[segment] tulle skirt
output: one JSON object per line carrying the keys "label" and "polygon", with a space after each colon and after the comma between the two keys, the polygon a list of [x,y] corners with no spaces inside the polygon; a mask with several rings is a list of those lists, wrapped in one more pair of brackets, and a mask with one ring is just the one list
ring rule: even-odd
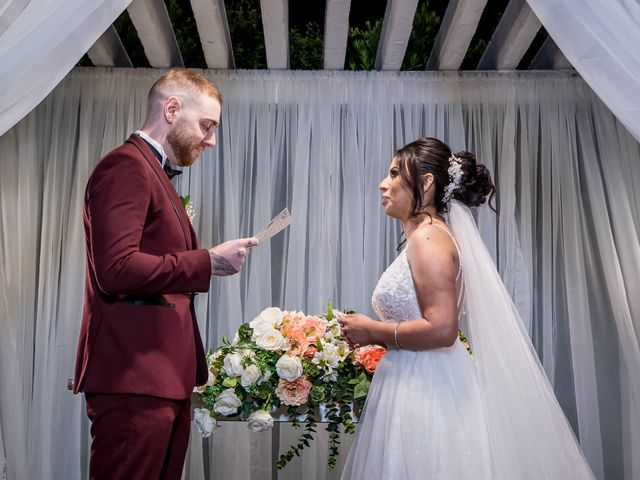
{"label": "tulle skirt", "polygon": [[492,468],[487,432],[476,374],[476,364],[460,342],[456,341],[452,347],[426,351],[389,350],[382,358],[373,379],[354,442],[347,459],[341,479],[388,480],[440,479],[444,480],[471,479],[492,479]]}

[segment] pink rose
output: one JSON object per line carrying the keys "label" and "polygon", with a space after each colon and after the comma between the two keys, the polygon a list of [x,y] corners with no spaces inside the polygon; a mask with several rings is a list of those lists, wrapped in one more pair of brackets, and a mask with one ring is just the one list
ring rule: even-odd
{"label": "pink rose", "polygon": [[308,396],[313,384],[307,380],[304,374],[294,381],[289,381],[282,379],[279,380],[278,386],[275,391],[276,395],[284,405],[293,406],[299,406],[307,402]]}

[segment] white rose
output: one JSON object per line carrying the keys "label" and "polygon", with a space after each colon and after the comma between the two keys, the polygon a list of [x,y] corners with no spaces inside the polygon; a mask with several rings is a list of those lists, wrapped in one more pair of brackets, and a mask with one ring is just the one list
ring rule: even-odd
{"label": "white rose", "polygon": [[287,355],[283,355],[276,363],[276,370],[279,377],[288,381],[293,381],[299,378],[303,373],[303,369],[301,360],[299,358]]}
{"label": "white rose", "polygon": [[236,414],[238,409],[242,403],[238,396],[237,396],[232,388],[229,388],[222,392],[217,398],[214,407],[214,411],[222,415],[228,416]]}
{"label": "white rose", "polygon": [[250,414],[247,420],[248,424],[248,428],[253,432],[262,432],[271,429],[273,426],[274,421],[270,413],[264,410],[256,410]]}
{"label": "white rose", "polygon": [[194,411],[193,421],[199,433],[205,438],[210,436],[213,432],[217,426],[216,420],[211,416],[211,412],[205,408],[195,408]]}
{"label": "white rose", "polygon": [[280,326],[282,322],[283,316],[283,312],[279,308],[275,307],[269,307],[261,312],[259,316],[266,322],[275,327]]}
{"label": "white rose", "polygon": [[276,329],[282,322],[283,313],[278,307],[271,307],[264,310],[248,324],[253,330],[252,338],[254,341],[266,331]]}
{"label": "white rose", "polygon": [[209,370],[209,376],[207,381],[205,385],[199,386],[195,388],[195,391],[202,394],[206,389],[209,386],[211,386],[215,384],[217,378],[218,377],[214,374]]}
{"label": "white rose", "polygon": [[245,368],[241,375],[241,385],[246,388],[256,383],[261,376],[261,372],[258,366],[254,364],[252,364]]}
{"label": "white rose", "polygon": [[226,374],[230,377],[236,377],[242,375],[243,369],[241,362],[243,357],[241,353],[235,352],[227,354],[224,360],[223,367]]}
{"label": "white rose", "polygon": [[261,348],[272,351],[275,351],[288,349],[289,343],[287,339],[277,330],[273,328],[265,331],[258,336],[255,340],[256,344]]}

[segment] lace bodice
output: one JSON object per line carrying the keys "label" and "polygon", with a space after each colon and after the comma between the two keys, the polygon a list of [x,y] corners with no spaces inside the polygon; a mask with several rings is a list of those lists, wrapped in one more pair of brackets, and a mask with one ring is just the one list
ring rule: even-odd
{"label": "lace bodice", "polygon": [[383,321],[392,322],[401,322],[415,319],[421,317],[420,309],[418,304],[410,268],[406,256],[406,250],[403,250],[394,261],[385,271],[380,278],[372,296],[372,305],[379,319]]}
{"label": "lace bodice", "polygon": [[[418,302],[414,284],[405,248],[385,271],[380,278],[372,296],[372,306],[380,320],[393,323],[413,320],[422,316]],[[450,237],[459,253],[460,265],[455,281],[460,281],[458,301],[457,302],[459,311],[461,306],[463,289],[462,274],[462,260],[461,253],[456,241],[448,230],[436,224],[433,227],[438,227]]]}

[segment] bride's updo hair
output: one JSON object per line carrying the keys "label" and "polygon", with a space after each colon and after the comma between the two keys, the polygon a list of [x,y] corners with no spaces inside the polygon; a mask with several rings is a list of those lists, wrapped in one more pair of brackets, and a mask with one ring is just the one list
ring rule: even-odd
{"label": "bride's updo hair", "polygon": [[[446,210],[445,191],[450,182],[448,170],[450,166],[451,150],[444,142],[432,137],[425,137],[411,142],[397,151],[395,157],[400,175],[406,187],[413,195],[412,217],[420,215],[424,207],[424,201],[422,188],[424,175],[428,173],[433,174],[435,181],[435,192],[434,199],[436,208],[439,213]],[[452,192],[451,197],[460,201],[470,207],[477,206],[487,201],[487,196],[491,200],[495,194],[495,187],[492,181],[490,173],[486,166],[478,163],[472,153],[464,151],[453,154],[460,161],[461,175],[458,187]]]}

